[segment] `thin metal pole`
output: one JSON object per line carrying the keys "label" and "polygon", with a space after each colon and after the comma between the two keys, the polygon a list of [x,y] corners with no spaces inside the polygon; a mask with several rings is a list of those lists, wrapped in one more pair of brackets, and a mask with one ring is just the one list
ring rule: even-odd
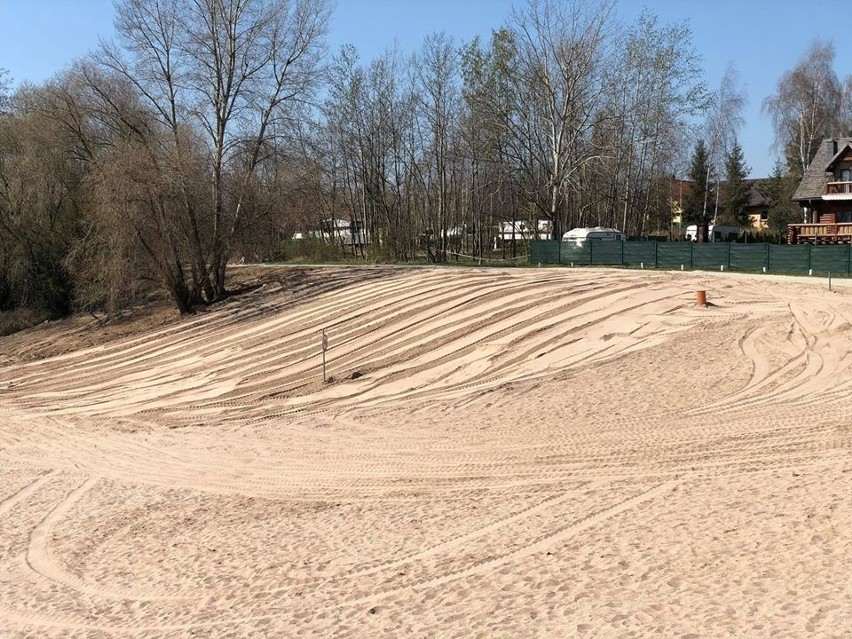
{"label": "thin metal pole", "polygon": [[324,328],[322,331],[322,344],[321,342],[322,350],[322,357],[323,379],[323,384],[327,383],[326,368],[326,362],[327,338]]}

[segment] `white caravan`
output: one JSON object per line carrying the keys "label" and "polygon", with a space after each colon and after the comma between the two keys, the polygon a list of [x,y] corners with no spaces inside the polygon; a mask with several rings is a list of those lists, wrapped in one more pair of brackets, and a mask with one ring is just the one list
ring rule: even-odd
{"label": "white caravan", "polygon": [[575,228],[565,233],[562,238],[562,242],[566,242],[577,248],[582,248],[588,240],[597,240],[622,241],[626,240],[626,236],[621,232],[616,229],[604,227],[595,227],[591,228]]}

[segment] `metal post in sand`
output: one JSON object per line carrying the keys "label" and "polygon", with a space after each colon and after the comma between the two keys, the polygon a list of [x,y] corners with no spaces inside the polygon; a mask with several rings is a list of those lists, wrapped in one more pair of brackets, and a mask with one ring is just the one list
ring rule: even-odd
{"label": "metal post in sand", "polygon": [[326,366],[326,352],[328,348],[328,339],[324,329],[322,331],[322,360],[323,380],[323,384],[327,383]]}

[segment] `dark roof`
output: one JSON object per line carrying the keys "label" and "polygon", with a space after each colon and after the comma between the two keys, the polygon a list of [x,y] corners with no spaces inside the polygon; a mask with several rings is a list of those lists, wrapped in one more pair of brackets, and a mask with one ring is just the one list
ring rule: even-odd
{"label": "dark roof", "polygon": [[765,190],[764,185],[770,182],[771,178],[754,178],[745,180],[746,183],[749,187],[749,199],[747,207],[768,207],[771,203],[770,199],[765,194]]}
{"label": "dark roof", "polygon": [[844,156],[852,144],[852,139],[844,138],[837,141],[837,150],[833,156],[823,169],[827,172],[832,171],[835,164],[838,161]]}
{"label": "dark roof", "polygon": [[852,138],[840,138],[836,140],[832,139],[824,140],[810,164],[793,196],[793,201],[801,201],[821,198],[825,192],[826,184],[834,178],[826,175],[826,171],[837,158],[852,142]]}

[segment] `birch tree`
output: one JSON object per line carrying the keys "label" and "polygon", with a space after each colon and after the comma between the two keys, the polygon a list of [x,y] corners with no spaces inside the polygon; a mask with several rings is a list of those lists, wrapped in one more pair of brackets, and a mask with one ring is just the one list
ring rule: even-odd
{"label": "birch tree", "polygon": [[815,39],[805,54],[790,71],[783,74],[777,85],[775,92],[763,101],[763,111],[771,117],[775,132],[775,146],[786,157],[794,174],[801,176],[806,172],[823,138],[844,133],[840,118],[843,94],[840,82],[833,68],[836,53],[833,44]]}
{"label": "birch tree", "polygon": [[659,176],[677,172],[677,164],[685,158],[688,121],[706,110],[709,95],[701,71],[700,57],[691,44],[692,34],[687,23],[660,24],[658,17],[645,10],[623,37],[608,72],[610,83],[608,90],[609,115],[620,125],[619,133],[600,154],[616,158],[612,190],[623,195],[618,201],[623,207],[620,223],[625,232],[640,234],[644,233],[646,221],[652,216],[652,197],[659,194]]}
{"label": "birch tree", "polygon": [[528,187],[539,209],[552,221],[553,238],[559,238],[568,221],[567,203],[570,195],[578,193],[582,168],[600,158],[590,147],[589,140],[600,110],[605,85],[603,73],[607,56],[606,48],[611,34],[613,4],[612,0],[572,0],[569,4],[551,0],[531,0],[513,12],[509,22],[515,48],[515,94],[518,100],[517,119],[512,125],[516,159],[525,171]]}
{"label": "birch tree", "polygon": [[710,202],[705,198],[703,213],[705,217],[712,206],[714,221],[718,214],[721,176],[725,175],[727,170],[727,161],[732,150],[732,146],[736,144],[738,131],[744,124],[742,112],[747,102],[744,88],[739,82],[735,66],[731,63],[726,69],[717,91],[710,101],[708,115],[705,124],[705,136],[708,142],[707,150],[709,158],[708,168],[705,178],[705,194],[710,194],[709,183],[712,171],[716,176],[715,200]]}

